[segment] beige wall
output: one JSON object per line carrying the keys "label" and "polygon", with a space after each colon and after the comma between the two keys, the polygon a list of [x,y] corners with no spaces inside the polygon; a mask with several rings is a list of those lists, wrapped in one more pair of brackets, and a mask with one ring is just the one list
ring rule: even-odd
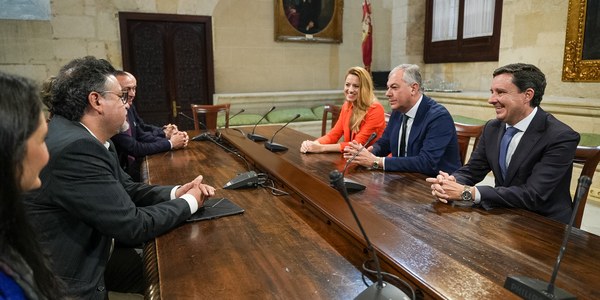
{"label": "beige wall", "polygon": [[[61,65],[73,58],[88,55],[107,58],[117,67],[122,65],[117,12],[122,11],[207,15],[213,16],[213,38],[216,93],[225,93],[316,90],[341,89],[342,76],[348,67],[362,64],[360,49],[361,29],[361,0],[346,0],[344,4],[343,27],[343,44],[326,44],[275,42],[273,34],[274,18],[274,0],[218,0],[206,1],[184,0],[107,0],[63,0],[51,2],[53,18],[49,21],[22,21],[0,20],[0,70],[25,75],[40,81],[55,73]],[[373,70],[388,70],[400,63],[416,63],[423,66],[424,78],[457,82],[461,90],[488,91],[491,70],[501,65],[514,62],[526,62],[538,65],[548,75],[547,95],[578,98],[599,98],[600,83],[583,83],[561,82],[561,78],[568,0],[504,0],[499,62],[432,64],[424,65],[422,61],[424,26],[424,0],[381,0],[373,2],[374,48]]]}
{"label": "beige wall", "polygon": [[[424,78],[429,79],[438,79],[458,82],[460,87],[464,90],[475,91],[488,91],[492,72],[495,68],[509,63],[522,62],[535,64],[546,74],[548,83],[546,95],[559,97],[588,98],[596,99],[600,98],[600,83],[577,83],[561,81],[568,5],[569,0],[504,0],[502,22],[499,62],[463,63],[433,64],[424,65]],[[415,20],[414,28],[418,28],[424,20]],[[417,31],[416,36],[423,36],[423,32]],[[420,50],[421,60],[415,63],[422,63],[422,49]],[[600,107],[599,99],[596,106]]]}
{"label": "beige wall", "polygon": [[[274,41],[274,0],[220,0],[206,1],[184,0],[148,0],[144,1],[112,0],[105,1],[81,0],[62,0],[51,2],[52,16],[51,21],[26,21],[0,20],[0,70],[23,75],[40,81],[57,72],[60,67],[73,58],[90,55],[107,59],[117,67],[122,67],[118,18],[118,11],[178,14],[212,15],[215,80],[216,93],[290,91],[341,89],[343,76],[349,67],[363,64],[360,49],[362,11],[360,0],[346,0],[344,5],[343,24],[343,44],[323,44]],[[391,0],[383,0],[387,7],[382,6],[382,1],[373,1],[373,21],[375,29],[373,70],[388,70],[390,54],[389,39]]]}

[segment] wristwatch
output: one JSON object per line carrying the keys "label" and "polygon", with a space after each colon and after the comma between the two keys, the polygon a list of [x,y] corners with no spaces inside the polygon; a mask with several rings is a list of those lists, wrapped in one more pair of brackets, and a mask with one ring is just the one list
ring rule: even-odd
{"label": "wristwatch", "polygon": [[374,169],[378,169],[380,168],[379,163],[379,157],[376,157],[372,165],[373,170]]}
{"label": "wristwatch", "polygon": [[461,200],[466,201],[473,201],[472,192],[471,194],[471,189],[472,187],[465,185],[462,193],[461,194]]}

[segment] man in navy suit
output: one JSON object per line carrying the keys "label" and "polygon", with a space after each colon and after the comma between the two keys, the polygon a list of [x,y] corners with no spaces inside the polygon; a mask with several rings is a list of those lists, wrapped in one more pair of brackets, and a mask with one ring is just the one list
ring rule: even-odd
{"label": "man in navy suit", "polygon": [[[403,64],[393,69],[388,76],[387,89],[386,95],[393,110],[383,135],[374,145],[359,153],[354,162],[364,166],[390,171],[413,172],[434,176],[441,170],[448,172],[453,172],[461,166],[458,143],[453,120],[447,109],[423,93],[421,74],[417,65],[409,64]],[[350,146],[346,147],[344,157],[349,158],[363,147],[352,141]]]}
{"label": "man in navy suit", "polygon": [[133,103],[136,94],[137,82],[134,76],[128,72],[120,71],[116,71],[116,77],[123,90],[127,91],[129,108],[127,112],[127,120],[129,129],[116,135],[111,138],[116,147],[121,167],[136,181],[140,181],[140,166],[144,156],[172,150],[179,149],[186,147],[189,139],[187,133],[182,131],[180,132],[175,125],[171,124],[165,125],[163,128],[144,123],[137,113]]}
{"label": "man in navy suit", "polygon": [[[546,85],[545,75],[536,67],[529,64],[517,63],[498,68],[494,71],[491,87],[491,95],[488,102],[495,107],[496,119],[487,122],[479,142],[468,163],[450,176],[447,172],[442,172],[435,178],[428,178],[427,181],[432,183],[432,194],[445,203],[451,200],[470,201],[487,209],[499,207],[522,208],[564,223],[569,222],[572,211],[572,202],[570,192],[570,185],[572,170],[572,162],[580,137],[578,133],[539,107]],[[491,170],[495,178],[495,187],[479,185],[472,186],[482,181]]]}

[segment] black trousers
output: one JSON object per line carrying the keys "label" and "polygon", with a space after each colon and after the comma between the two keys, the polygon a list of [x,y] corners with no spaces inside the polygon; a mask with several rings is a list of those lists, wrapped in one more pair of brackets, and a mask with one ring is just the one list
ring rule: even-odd
{"label": "black trousers", "polygon": [[115,247],[107,264],[105,271],[105,282],[107,290],[116,292],[127,293],[133,293],[144,294],[145,283],[143,273],[142,250],[137,248],[130,248],[115,245]]}

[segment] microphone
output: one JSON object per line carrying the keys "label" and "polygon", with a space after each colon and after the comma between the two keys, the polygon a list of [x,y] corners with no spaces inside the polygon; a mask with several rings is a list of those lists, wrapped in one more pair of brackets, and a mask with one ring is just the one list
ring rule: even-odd
{"label": "microphone", "polygon": [[257,126],[266,116],[276,108],[274,105],[268,112],[264,114],[261,118],[255,125],[252,131],[252,133],[248,133],[247,136],[250,140],[257,142],[266,141],[267,139],[265,137],[254,133]]}
{"label": "microphone", "polygon": [[265,142],[265,148],[273,152],[276,152],[288,150],[286,146],[276,143],[273,142],[275,135],[288,125],[290,123],[295,120],[301,116],[302,115],[298,114],[296,116],[289,121],[274,133],[270,141],[271,142]]}
{"label": "microphone", "polygon": [[570,221],[566,229],[566,233],[561,246],[553,271],[551,278],[548,284],[542,280],[521,276],[508,276],[505,281],[504,287],[519,296],[525,299],[555,300],[576,299],[576,297],[568,292],[560,288],[555,288],[554,283],[556,279],[562,258],[564,255],[569,237],[572,230],[572,225],[576,215],[580,200],[586,195],[591,184],[591,178],[584,175],[579,178],[574,201],[573,210]]}
{"label": "microphone", "polygon": [[372,254],[374,263],[375,261],[377,282],[371,285],[357,296],[353,299],[410,299],[406,294],[396,287],[384,281],[378,258],[366,233],[349,199],[347,191],[344,182],[344,175],[338,171],[336,170],[330,172],[330,184],[341,194],[348,206],[364,238],[367,244],[367,248]]}
{"label": "microphone", "polygon": [[230,117],[229,116],[228,122],[232,120],[230,119],[232,119],[238,115],[246,111],[244,110],[246,109],[242,109],[236,113]]}
{"label": "microphone", "polygon": [[[191,138],[192,141],[205,141],[210,140],[210,134],[207,132],[203,132],[198,135]],[[190,117],[185,114],[181,112],[179,112],[178,115],[182,116],[187,119],[195,123],[195,120],[191,117]],[[208,130],[204,123],[200,121],[198,121],[198,123],[204,130],[208,131]]]}
{"label": "microphone", "polygon": [[[357,192],[365,189],[367,187],[366,186],[355,181],[345,178],[343,178],[345,187],[348,192]],[[347,161],[342,172],[342,175],[345,175],[345,173],[349,165],[367,145],[369,145],[372,141],[374,139],[377,137],[377,133],[373,132],[363,146],[348,160]]]}

